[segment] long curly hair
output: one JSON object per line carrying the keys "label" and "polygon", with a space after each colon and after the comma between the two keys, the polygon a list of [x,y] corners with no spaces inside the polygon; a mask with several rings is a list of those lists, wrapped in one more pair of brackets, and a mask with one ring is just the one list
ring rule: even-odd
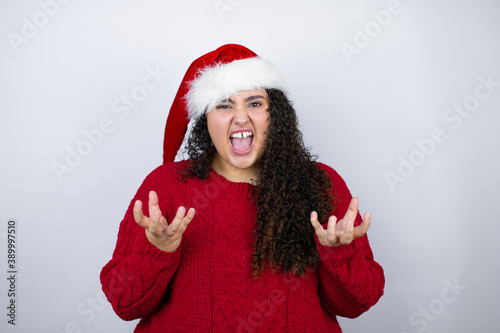
{"label": "long curly hair", "polygon": [[[257,209],[257,219],[254,234],[254,249],[252,264],[254,276],[258,276],[266,266],[274,270],[280,270],[302,276],[309,265],[316,266],[319,259],[314,239],[314,229],[310,222],[310,213],[317,210],[319,221],[326,220],[333,207],[331,192],[331,181],[326,172],[315,163],[316,159],[304,145],[302,134],[298,128],[297,116],[292,104],[281,90],[266,89],[269,99],[269,124],[264,152],[259,161],[260,170],[252,188],[252,193]],[[190,158],[188,166],[183,172],[183,176],[203,179],[208,176],[213,158],[216,151],[208,132],[206,115],[204,115],[194,124],[186,146],[186,151]]]}

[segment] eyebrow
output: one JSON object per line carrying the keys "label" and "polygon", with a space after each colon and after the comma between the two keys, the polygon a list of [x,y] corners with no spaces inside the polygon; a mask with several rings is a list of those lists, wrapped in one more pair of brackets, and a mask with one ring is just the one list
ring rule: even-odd
{"label": "eyebrow", "polygon": [[[260,95],[253,95],[246,98],[245,101],[246,102],[257,99],[265,99],[264,96]],[[221,103],[230,103],[234,104],[235,102],[230,98],[228,99],[224,99],[219,102]]]}

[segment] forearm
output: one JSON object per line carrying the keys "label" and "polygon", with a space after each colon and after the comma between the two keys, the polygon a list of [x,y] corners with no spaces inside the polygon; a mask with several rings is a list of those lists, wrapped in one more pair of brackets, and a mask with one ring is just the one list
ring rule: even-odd
{"label": "forearm", "polygon": [[100,276],[103,290],[117,315],[126,321],[150,315],[160,302],[179,264],[181,253],[181,247],[174,252],[164,252],[153,246],[147,239],[144,231],[141,227],[131,238],[119,240],[113,259],[103,268]]}
{"label": "forearm", "polygon": [[317,242],[317,247],[321,260],[319,264],[320,286],[320,294],[322,305],[330,314],[353,318],[357,317],[374,305],[382,295],[385,283],[385,279],[383,269],[378,263],[373,260],[373,256],[366,236],[356,240],[352,243],[348,245],[333,247],[324,246]]}

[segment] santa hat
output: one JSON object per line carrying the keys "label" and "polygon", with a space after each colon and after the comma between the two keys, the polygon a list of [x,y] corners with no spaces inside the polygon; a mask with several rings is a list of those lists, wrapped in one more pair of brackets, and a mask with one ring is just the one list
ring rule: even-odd
{"label": "santa hat", "polygon": [[243,46],[235,44],[227,44],[196,59],[189,67],[181,83],[172,105],[168,116],[165,130],[163,159],[165,163],[173,161],[183,141],[190,119],[197,120],[205,113],[214,108],[219,102],[243,91],[250,90],[270,88],[278,89],[286,92],[286,87],[277,70],[272,64],[257,56],[254,52]]}

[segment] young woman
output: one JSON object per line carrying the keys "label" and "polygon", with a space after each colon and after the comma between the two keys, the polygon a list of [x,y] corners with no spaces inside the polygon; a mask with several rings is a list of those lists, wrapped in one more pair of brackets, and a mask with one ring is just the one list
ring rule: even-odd
{"label": "young woman", "polygon": [[[243,46],[228,44],[193,61],[182,82],[169,114],[165,134],[164,164],[147,176],[131,203],[121,224],[113,257],[100,273],[103,289],[117,314],[124,320],[142,318],[134,332],[305,332],[341,332],[336,316],[357,317],[376,303],[383,293],[384,275],[381,266],[374,261],[366,234],[370,224],[370,216],[367,212],[362,219],[358,211],[358,199],[352,197],[342,178],[331,168],[315,161],[303,143],[295,112],[286,96],[286,88],[274,67]],[[188,161],[172,162],[182,142],[190,118],[194,123],[187,144]]]}

